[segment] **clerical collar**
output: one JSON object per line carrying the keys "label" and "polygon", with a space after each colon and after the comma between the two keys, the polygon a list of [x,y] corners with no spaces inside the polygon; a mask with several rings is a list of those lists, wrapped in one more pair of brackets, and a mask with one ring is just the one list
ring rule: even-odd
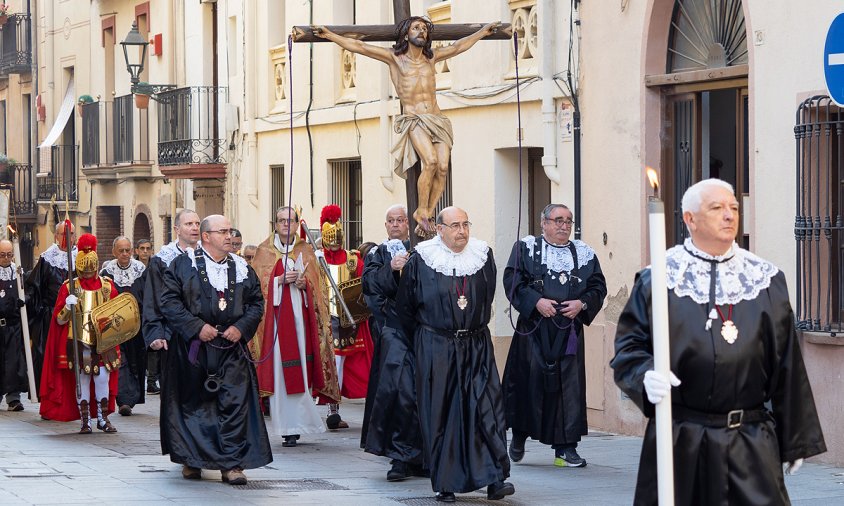
{"label": "clerical collar", "polygon": [[483,241],[470,237],[467,244],[461,252],[455,252],[443,243],[439,235],[434,238],[417,244],[415,250],[420,256],[426,265],[437,272],[449,276],[465,276],[474,274],[484,266],[488,257],[489,246]]}
{"label": "clerical collar", "polygon": [[282,253],[289,253],[293,248],[295,241],[295,237],[293,243],[284,245],[281,241],[278,232],[274,236],[274,247]]}

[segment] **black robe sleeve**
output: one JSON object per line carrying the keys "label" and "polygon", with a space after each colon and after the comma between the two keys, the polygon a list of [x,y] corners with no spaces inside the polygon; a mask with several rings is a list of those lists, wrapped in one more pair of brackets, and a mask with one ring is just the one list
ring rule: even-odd
{"label": "black robe sleeve", "polygon": [[40,309],[44,301],[44,291],[47,285],[47,280],[45,279],[43,270],[46,265],[43,259],[39,259],[36,265],[26,278],[24,284],[28,315],[32,320],[32,317],[40,314]]}
{"label": "black robe sleeve", "polygon": [[418,304],[416,289],[418,265],[423,260],[417,255],[412,255],[406,264],[399,281],[396,296],[396,308],[395,321],[391,321],[388,316],[388,325],[394,328],[402,329],[404,333],[409,339],[413,338],[417,324],[415,314],[416,308]]}
{"label": "black robe sleeve", "polygon": [[614,380],[617,385],[637,406],[648,417],[654,416],[654,405],[646,399],[643,383],[645,373],[654,368],[652,341],[650,322],[651,309],[650,304],[650,269],[645,269],[638,274],[630,297],[619,319],[615,340],[615,355],[610,364],[614,371]]}
{"label": "black robe sleeve", "polygon": [[154,340],[163,339],[170,342],[171,336],[171,331],[165,320],[160,308],[160,297],[164,291],[164,281],[163,277],[167,267],[159,257],[152,257],[149,262],[144,276],[140,279],[144,279],[142,319],[143,323],[143,335],[147,348]]}
{"label": "black robe sleeve", "polygon": [[529,267],[533,260],[530,256],[523,241],[519,240],[514,245],[503,276],[503,284],[506,296],[513,306],[524,319],[532,319],[536,310],[536,305],[542,297],[542,293],[530,285],[533,281]]}
{"label": "black robe sleeve", "polygon": [[367,255],[362,278],[364,297],[376,321],[383,325],[390,309],[388,305],[390,300],[395,298],[398,287],[399,274],[393,270],[390,264],[391,257],[385,245],[379,245],[375,253]]}
{"label": "black robe sleeve", "polygon": [[252,339],[263,316],[264,312],[264,299],[261,290],[260,282],[255,272],[251,266],[247,266],[248,274],[246,279],[242,283],[243,314],[233,325],[241,332],[243,342],[247,342]]}
{"label": "black robe sleeve", "polygon": [[577,315],[577,319],[584,325],[590,325],[602,308],[604,300],[607,294],[607,289],[605,277],[602,272],[597,256],[596,256],[588,263],[593,263],[591,273],[588,278],[585,290],[582,291],[578,299],[587,304],[587,309],[581,312]]}
{"label": "black robe sleeve", "polygon": [[[169,269],[164,272],[163,279],[163,285],[164,289],[161,295],[160,309],[162,314],[169,324],[179,329],[179,335],[188,341],[197,336],[206,323],[203,319],[199,317],[201,305],[199,301],[202,295],[197,286],[192,285],[190,277],[191,271],[195,271],[192,267],[190,258],[183,255],[173,260]],[[190,306],[193,312],[189,310]]]}

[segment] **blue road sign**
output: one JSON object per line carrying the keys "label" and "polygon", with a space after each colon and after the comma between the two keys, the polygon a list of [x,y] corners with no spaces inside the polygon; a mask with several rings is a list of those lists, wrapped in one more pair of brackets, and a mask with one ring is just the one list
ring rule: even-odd
{"label": "blue road sign", "polygon": [[837,105],[844,106],[844,13],[837,16],[832,22],[828,31],[824,48],[824,73],[826,85],[830,96]]}

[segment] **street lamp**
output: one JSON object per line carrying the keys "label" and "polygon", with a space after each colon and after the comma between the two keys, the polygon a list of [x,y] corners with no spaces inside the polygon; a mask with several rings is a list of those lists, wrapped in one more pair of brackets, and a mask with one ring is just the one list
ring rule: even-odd
{"label": "street lamp", "polygon": [[[120,43],[123,48],[124,56],[131,83],[132,83],[131,90],[132,94],[141,94],[148,95],[155,100],[154,94],[164,91],[175,89],[176,85],[153,85],[146,83],[140,85],[140,75],[143,71],[149,42],[143,38],[138,30],[137,21],[133,21],[132,28],[124,40]],[[138,54],[140,55],[139,61],[135,61]]]}

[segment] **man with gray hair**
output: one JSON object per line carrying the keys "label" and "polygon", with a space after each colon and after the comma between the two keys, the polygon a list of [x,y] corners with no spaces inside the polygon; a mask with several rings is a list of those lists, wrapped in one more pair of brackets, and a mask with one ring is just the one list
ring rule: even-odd
{"label": "man with gray hair", "polygon": [[710,178],[691,186],[682,198],[683,218],[691,237],[666,251],[671,374],[667,377],[653,369],[651,268],[639,272],[629,299],[618,322],[612,366],[616,383],[649,419],[641,453],[635,504],[657,504],[654,408],[671,392],[675,470],[674,482],[675,504],[789,504],[781,463],[793,475],[805,458],[824,452],[826,448],[797,337],[784,274],[772,264],[735,244],[739,223],[739,204],[729,183]]}
{"label": "man with gray hair", "polygon": [[29,390],[20,310],[25,302],[18,297],[18,291],[16,266],[13,262],[14,258],[13,243],[5,239],[0,241],[0,394],[5,394],[5,399],[8,411],[23,411],[24,407],[20,400],[21,393]]}
{"label": "man with gray hair", "polygon": [[606,283],[595,251],[584,242],[570,237],[574,226],[573,213],[563,204],[548,204],[540,215],[542,234],[538,236],[528,235],[514,244],[503,279],[505,293],[519,317],[505,367],[503,385],[507,425],[513,432],[509,454],[514,463],[522,460],[525,450],[525,440],[530,437],[552,447],[555,452],[554,466],[583,467],[587,463],[576,450],[580,437],[587,434],[584,326],[590,325],[600,310],[607,293]]}
{"label": "man with gray hair", "polygon": [[[118,413],[122,416],[128,416],[132,414],[132,408],[137,404],[143,404],[145,400],[145,375],[147,363],[145,346],[142,333],[138,332],[134,337],[120,344],[121,362],[118,372],[118,390],[117,397]],[[117,236],[113,242],[113,254],[115,258],[104,263],[101,270],[100,275],[111,279],[118,293],[130,293],[142,306],[145,265],[140,261],[132,258],[132,242],[127,236]]]}
{"label": "man with gray hair", "polygon": [[71,268],[74,268],[77,253],[75,229],[71,224],[70,242],[66,244],[65,223],[61,222],[56,225],[54,238],[55,242],[41,254],[37,263],[26,279],[25,288],[29,322],[33,364],[36,385],[40,385],[45,347],[54,309],[60,288],[68,277],[68,261],[67,248],[71,247]]}
{"label": "man with gray hair", "polygon": [[361,446],[369,453],[390,458],[392,467],[387,474],[387,481],[399,481],[411,476],[423,476],[421,442],[416,405],[414,355],[410,339],[401,329],[387,326],[388,317],[395,320],[395,299],[401,272],[409,257],[409,231],[407,209],[399,203],[386,209],[385,226],[388,238],[364,257],[363,290],[366,302],[372,312],[371,323],[374,348],[361,435]]}

